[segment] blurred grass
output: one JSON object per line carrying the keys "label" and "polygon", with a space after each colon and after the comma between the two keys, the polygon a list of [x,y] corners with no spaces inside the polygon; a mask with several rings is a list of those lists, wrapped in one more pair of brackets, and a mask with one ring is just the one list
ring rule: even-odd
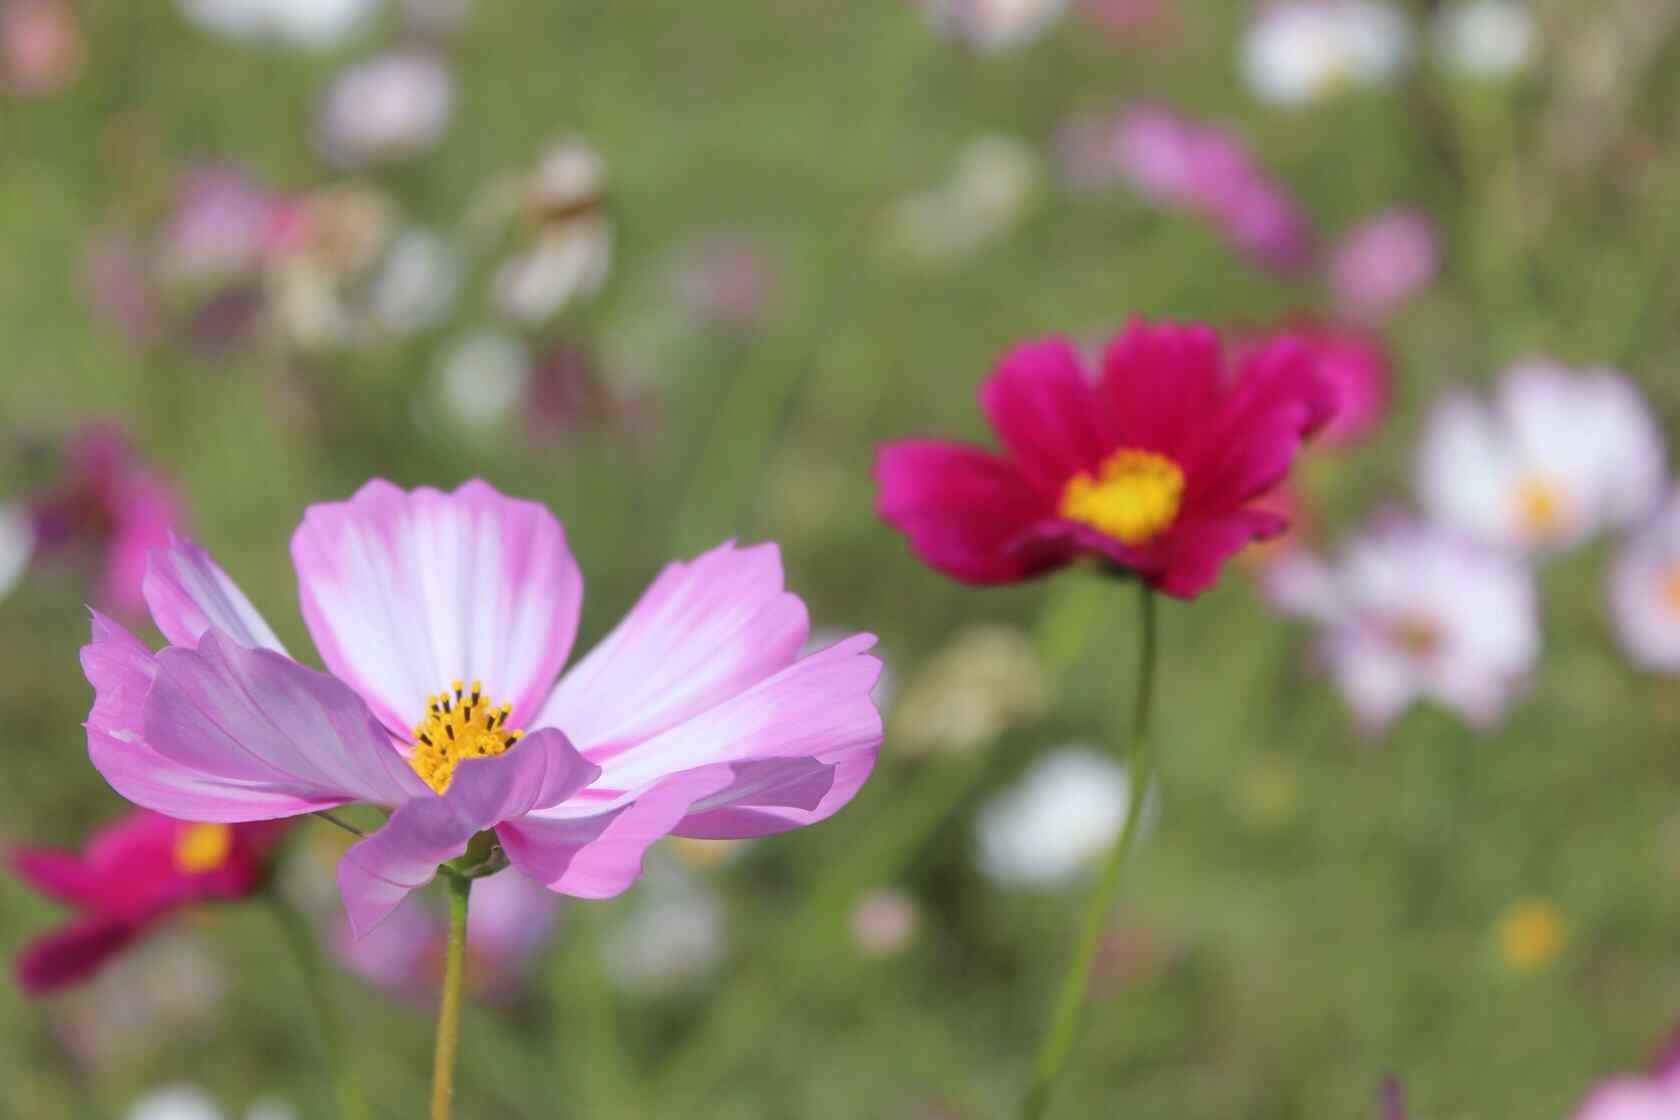
{"label": "blurred grass", "polygon": [[[1106,737],[1131,676],[1128,606],[1080,581],[984,593],[955,587],[918,566],[870,513],[871,444],[916,429],[981,436],[972,387],[1011,340],[1056,329],[1086,335],[1136,311],[1250,326],[1316,301],[1316,292],[1251,271],[1192,222],[1148,213],[1123,193],[1045,198],[1011,236],[952,271],[917,274],[872,251],[885,205],[941,178],[964,141],[992,131],[1043,144],[1065,112],[1140,96],[1239,121],[1329,232],[1394,202],[1425,204],[1449,235],[1444,279],[1391,330],[1401,372],[1396,417],[1376,447],[1309,475],[1335,526],[1404,493],[1410,442],[1433,394],[1533,349],[1626,363],[1674,425],[1680,151],[1674,133],[1675,68],[1659,66],[1631,125],[1656,153],[1632,187],[1607,174],[1569,185],[1535,161],[1537,91],[1469,98],[1426,87],[1441,116],[1420,118],[1400,96],[1365,95],[1299,114],[1261,113],[1237,86],[1231,60],[1238,4],[1185,5],[1167,48],[1108,45],[1074,21],[1034,48],[983,60],[935,39],[898,0],[484,4],[455,54],[463,90],[456,127],[427,160],[376,176],[418,219],[452,225],[487,173],[526,165],[546,139],[575,130],[607,153],[622,236],[612,285],[591,324],[633,320],[672,248],[698,231],[742,227],[775,243],[787,270],[779,314],[750,341],[698,335],[662,369],[663,429],[650,452],[590,436],[552,447],[450,438],[413,422],[434,338],[325,362],[313,372],[334,420],[313,434],[276,424],[263,360],[138,357],[92,324],[76,291],[86,233],[153,201],[109,156],[118,122],[145,122],[172,159],[227,158],[294,189],[325,178],[308,145],[307,113],[323,81],[364,46],[307,57],[228,46],[182,25],[170,6],[86,3],[90,70],[74,88],[49,101],[0,101],[0,422],[22,434],[56,433],[88,417],[117,417],[184,484],[198,535],[300,650],[286,539],[307,502],[344,495],[371,474],[442,485],[476,474],[558,510],[588,580],[583,644],[602,634],[663,562],[730,536],[781,540],[791,580],[821,624],[873,629],[902,675],[966,620],[1047,621],[1059,692],[1054,714],[969,762],[914,764],[887,757],[859,802],[826,826],[763,843],[717,878],[730,897],[734,963],[699,995],[639,1000],[602,988],[584,951],[619,903],[588,904],[512,1014],[474,1009],[464,1031],[463,1116],[642,1116],[771,1117],[910,1116],[916,1102],[942,1098],[974,1118],[1009,1116],[1069,944],[1078,898],[996,894],[971,869],[966,807],[1048,745]],[[1382,749],[1357,742],[1327,685],[1300,669],[1300,636],[1264,613],[1235,575],[1202,602],[1166,611],[1159,734],[1164,812],[1129,881],[1128,912],[1183,950],[1173,966],[1093,1010],[1062,1116],[1366,1116],[1380,1074],[1402,1071],[1422,1117],[1562,1115],[1597,1076],[1637,1065],[1680,1008],[1676,929],[1680,690],[1633,675],[1613,650],[1599,602],[1603,555],[1585,555],[1547,570],[1547,656],[1530,695],[1498,735],[1478,737],[1435,713],[1413,715]],[[191,1078],[238,1102],[277,1091],[313,1118],[328,1109],[309,1018],[262,913],[218,908],[194,920],[230,976],[222,1026],[160,1040],[155,1053],[95,1080],[75,1075],[37,1008],[0,985],[0,1111],[34,1120],[117,1115],[140,1086]],[[0,838],[73,841],[121,806],[86,765],[79,728],[88,698],[74,659],[85,625],[78,574],[44,568],[0,608],[0,712],[7,735]],[[380,1117],[414,1116],[424,1095],[430,1024],[347,982],[352,1032]],[[918,946],[889,963],[858,960],[843,932],[846,902],[874,876],[903,879],[928,905]],[[1560,960],[1530,975],[1500,964],[1493,931],[1508,905],[1534,896],[1560,907],[1568,938]],[[55,919],[52,907],[0,880],[0,945],[10,951]],[[1528,229],[1513,202],[1539,198],[1549,217]],[[1445,125],[1446,166],[1420,129]]]}

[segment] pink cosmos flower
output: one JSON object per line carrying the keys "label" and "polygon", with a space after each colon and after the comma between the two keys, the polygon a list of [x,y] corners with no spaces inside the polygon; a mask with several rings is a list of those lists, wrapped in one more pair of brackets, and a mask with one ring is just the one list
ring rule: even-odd
{"label": "pink cosmos flower", "polygon": [[1547,552],[1579,544],[1602,529],[1624,526],[1651,514],[1661,503],[1667,488],[1666,450],[1661,432],[1636,385],[1618,372],[1601,368],[1578,372],[1554,363],[1536,361],[1516,365],[1503,379],[1492,408],[1464,395],[1450,399],[1437,410],[1424,435],[1417,464],[1417,484],[1423,506],[1437,519],[1475,537],[1520,550]]}
{"label": "pink cosmos flower", "polygon": [[1378,337],[1358,329],[1300,321],[1285,328],[1287,333],[1307,345],[1315,356],[1319,377],[1330,386],[1336,400],[1335,415],[1317,437],[1318,446],[1330,448],[1345,447],[1359,442],[1371,435],[1382,419],[1388,405],[1389,369],[1386,348]]}
{"label": "pink cosmos flower", "polygon": [[83,852],[24,847],[8,853],[12,871],[33,887],[77,909],[78,915],[64,926],[29,943],[14,965],[19,983],[31,994],[47,993],[89,977],[115,955],[174,911],[203,900],[243,898],[258,889],[266,878],[265,858],[286,826],[270,822],[237,825],[192,823],[137,809],[95,833]]}
{"label": "pink cosmos flower", "polygon": [[1310,265],[1314,251],[1313,229],[1286,186],[1264,169],[1241,138],[1227,129],[1192,120],[1164,107],[1135,104],[1112,116],[1077,118],[1063,127],[1057,142],[1069,177],[1078,184],[1095,187],[1118,178],[1130,182],[1139,193],[1158,204],[1199,214],[1215,224],[1236,249],[1276,272],[1296,272]]}
{"label": "pink cosmos flower", "polygon": [[148,551],[168,542],[171,531],[183,522],[174,490],[135,455],[124,436],[114,427],[97,426],[86,429],[74,437],[65,450],[66,469],[58,487],[32,501],[36,547],[40,555],[90,545],[100,550],[103,568],[95,598],[106,609],[127,617],[143,607],[141,588]]}
{"label": "pink cosmos flower", "polygon": [[1088,379],[1075,346],[1060,337],[1024,344],[1008,353],[980,389],[980,404],[1005,447],[1003,453],[938,440],[910,439],[885,445],[877,455],[878,514],[909,537],[912,549],[928,564],[966,583],[993,584],[1030,578],[1086,555],[1133,573],[1171,596],[1191,597],[1213,584],[1224,561],[1252,540],[1275,536],[1288,528],[1284,517],[1255,508],[1252,503],[1282,481],[1302,441],[1330,418],[1335,403],[1304,345],[1287,337],[1275,340],[1226,367],[1217,333],[1207,326],[1148,323],[1136,320],[1107,346],[1098,381]]}
{"label": "pink cosmos flower", "polygon": [[[491,999],[512,994],[521,971],[548,942],[556,927],[559,897],[532,880],[509,869],[484,879],[475,885],[468,923],[467,977],[469,985]],[[347,925],[341,925],[330,940],[337,956],[347,967],[377,985],[401,996],[431,996],[441,979],[448,929],[443,916],[424,906],[419,898],[410,898],[377,929],[358,939]]]}
{"label": "pink cosmos flower", "polygon": [[82,664],[97,693],[87,726],[91,761],[119,792],[141,805],[199,820],[241,821],[289,817],[360,800],[394,810],[384,826],[348,850],[337,873],[352,926],[365,934],[474,840],[496,842],[517,870],[557,892],[596,899],[621,892],[638,876],[644,849],[666,833],[713,839],[774,833],[825,819],[852,798],[873,767],[882,725],[869,694],[878,672],[870,635],[855,635],[809,657],[795,659],[809,627],[803,602],[784,590],[778,550],[729,544],[665,569],[621,624],[556,683],[575,634],[583,585],[560,524],[543,506],[506,497],[479,480],[448,493],[374,480],[347,501],[311,506],[292,540],[304,619],[332,676],[291,660],[249,600],[207,554],[184,540],[153,554],[144,586],[152,617],[170,644],[158,654],[97,613]]}
{"label": "pink cosmos flower", "polygon": [[1432,225],[1424,215],[1414,210],[1394,209],[1381,214],[1346,234],[1333,250],[1329,264],[1330,282],[1342,314],[1364,322],[1380,321],[1433,280],[1438,268],[1438,251]]}
{"label": "pink cosmos flower", "polygon": [[1675,1120],[1680,1117],[1680,1068],[1669,1053],[1650,1076],[1627,1076],[1608,1080],[1595,1087],[1574,1115],[1574,1120]]}
{"label": "pink cosmos flower", "polygon": [[13,92],[28,96],[49,94],[63,88],[76,78],[81,69],[83,53],[81,33],[73,7],[67,0],[11,0],[0,7],[0,81]]}
{"label": "pink cosmos flower", "polygon": [[1680,673],[1680,498],[1672,498],[1660,514],[1630,538],[1614,564],[1609,581],[1611,612],[1617,633],[1628,654],[1641,668],[1664,673]]}
{"label": "pink cosmos flower", "polygon": [[1321,626],[1318,651],[1362,725],[1373,732],[1384,728],[1421,697],[1450,706],[1478,726],[1494,723],[1533,667],[1540,650],[1537,598],[1532,572],[1520,557],[1482,545],[1435,525],[1389,517],[1358,538],[1333,568],[1303,551],[1280,561],[1267,571],[1267,596],[1279,609],[1314,620]]}

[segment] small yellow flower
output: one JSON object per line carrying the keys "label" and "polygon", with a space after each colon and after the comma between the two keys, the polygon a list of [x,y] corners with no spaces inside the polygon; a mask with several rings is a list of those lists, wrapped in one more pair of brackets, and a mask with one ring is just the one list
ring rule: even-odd
{"label": "small yellow flower", "polygon": [[1510,970],[1520,972],[1534,971],[1550,963],[1562,949],[1566,939],[1562,916],[1557,907],[1548,901],[1531,899],[1519,902],[1509,907],[1498,922],[1497,937],[1501,961]]}

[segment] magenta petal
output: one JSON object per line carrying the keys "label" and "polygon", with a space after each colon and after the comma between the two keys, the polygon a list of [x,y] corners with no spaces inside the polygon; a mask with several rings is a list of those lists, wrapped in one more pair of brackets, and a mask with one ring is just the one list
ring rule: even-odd
{"label": "magenta petal", "polygon": [[90,977],[107,961],[128,945],[139,932],[139,927],[128,922],[102,917],[87,917],[30,942],[15,961],[14,971],[21,988],[33,995],[47,994]]}
{"label": "magenta petal", "polygon": [[168,547],[151,551],[142,588],[154,621],[173,646],[195,647],[205,631],[214,627],[245,646],[286,652],[271,628],[239,588],[202,548],[183,538],[172,538]]}
{"label": "magenta petal", "polygon": [[849,762],[846,782],[851,789],[841,797],[831,798],[836,789],[838,768],[809,758],[768,759],[736,764],[731,784],[694,805],[673,830],[674,834],[701,839],[747,838],[785,831],[823,820],[850,800],[872,769],[873,756],[865,756]]}
{"label": "magenta petal", "polygon": [[548,693],[572,646],[582,595],[582,581],[559,522],[540,504],[508,498],[481,481],[470,481],[448,495],[428,487],[406,492],[381,479],[364,485],[349,501],[312,505],[293,538],[292,551],[299,578],[302,612],[322,657],[334,673],[357,689],[391,730],[404,734],[424,712],[428,697],[457,680],[480,680],[494,701],[513,704],[510,724],[527,727]]}
{"label": "magenta petal", "polygon": [[150,650],[117,624],[94,611],[92,641],[80,651],[83,670],[95,690],[95,700],[86,723],[90,761],[118,793],[133,803],[185,820],[235,821],[277,818],[307,812],[338,802],[321,802],[206,774],[160,755],[145,741],[145,703],[157,671],[157,660]]}
{"label": "magenta petal", "polygon": [[64,903],[80,906],[85,905],[99,893],[99,876],[77,854],[54,849],[25,847],[12,850],[7,861],[15,874],[32,887]]}
{"label": "magenta petal", "polygon": [[1245,509],[1176,526],[1166,546],[1167,556],[1164,569],[1154,581],[1159,590],[1176,597],[1191,599],[1215,583],[1224,562],[1251,542],[1276,536],[1287,530],[1288,520],[1275,512],[1253,509]]}
{"label": "magenta petal", "polygon": [[[291,797],[314,808],[356,800],[392,805],[430,794],[357,695],[342,683],[271,651],[249,649],[211,630],[194,650],[171,647],[157,656],[158,673],[145,705],[145,740],[157,753],[187,768],[259,792]],[[229,820],[261,817],[222,817]]]}
{"label": "magenta petal", "polygon": [[1009,462],[977,448],[933,440],[908,440],[884,445],[879,449],[874,472],[879,488],[876,506],[878,516],[907,535],[912,549],[925,563],[961,581],[978,584],[995,584],[1027,578],[1065,561],[1066,557],[1028,556],[1009,548],[1026,527],[1054,513],[1054,505],[1037,492]]}
{"label": "magenta petal", "polygon": [[1094,468],[1112,444],[1103,406],[1082,368],[1079,354],[1067,339],[1049,338],[1020,345],[1008,352],[980,389],[981,406],[1021,475],[1053,499],[1059,496],[1068,477]]}
{"label": "magenta petal", "polygon": [[753,685],[791,664],[808,636],[807,611],[799,598],[785,591],[779,549],[770,544],[744,548],[725,543],[690,562],[667,565],[618,626],[562,678],[534,725],[562,727],[585,754],[598,761],[647,739]]}
{"label": "magenta petal", "polygon": [[1118,421],[1118,439],[1115,445],[1161,452],[1178,460],[1196,433],[1203,431],[1216,409],[1223,373],[1222,349],[1217,333],[1207,326],[1133,321],[1107,345],[1103,358],[1102,389]]}
{"label": "magenta petal", "polygon": [[443,796],[428,794],[403,803],[380,830],[349,848],[338,867],[338,879],[352,927],[358,936],[374,928],[413,890],[430,883],[439,864],[462,854],[473,835],[502,823],[563,802],[598,778],[600,770],[581,756],[561,732],[549,729],[531,734],[504,755],[463,760],[456,767],[451,784]]}

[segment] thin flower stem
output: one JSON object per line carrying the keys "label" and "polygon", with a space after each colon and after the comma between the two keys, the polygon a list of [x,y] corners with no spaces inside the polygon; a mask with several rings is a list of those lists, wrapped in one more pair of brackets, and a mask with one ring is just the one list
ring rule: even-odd
{"label": "thin flower stem", "polygon": [[326,971],[315,935],[306,918],[276,891],[270,889],[265,895],[303,975],[318,1021],[322,1044],[327,1049],[340,1120],[365,1120],[367,1113],[355,1067],[346,1045],[346,1036],[328,987]]}
{"label": "thin flower stem", "polygon": [[359,838],[365,838],[366,834],[363,830],[341,818],[329,810],[318,810],[312,814],[350,834]]}
{"label": "thin flower stem", "polygon": [[1106,921],[1115,903],[1124,868],[1141,827],[1151,776],[1151,754],[1149,744],[1157,654],[1156,600],[1152,590],[1145,584],[1141,585],[1140,661],[1131,739],[1127,759],[1130,780],[1127,811],[1123,826],[1108,856],[1086,908],[1076,951],[1062,982],[1049,1027],[1036,1059],[1033,1082],[1020,1114],[1024,1120],[1041,1120],[1067,1064],[1076,1040],[1091,973]]}
{"label": "thin flower stem", "polygon": [[448,897],[448,936],[442,994],[438,1013],[431,1112],[431,1120],[450,1120],[453,1099],[467,932],[468,904],[472,880],[462,875],[447,872],[443,875]]}

